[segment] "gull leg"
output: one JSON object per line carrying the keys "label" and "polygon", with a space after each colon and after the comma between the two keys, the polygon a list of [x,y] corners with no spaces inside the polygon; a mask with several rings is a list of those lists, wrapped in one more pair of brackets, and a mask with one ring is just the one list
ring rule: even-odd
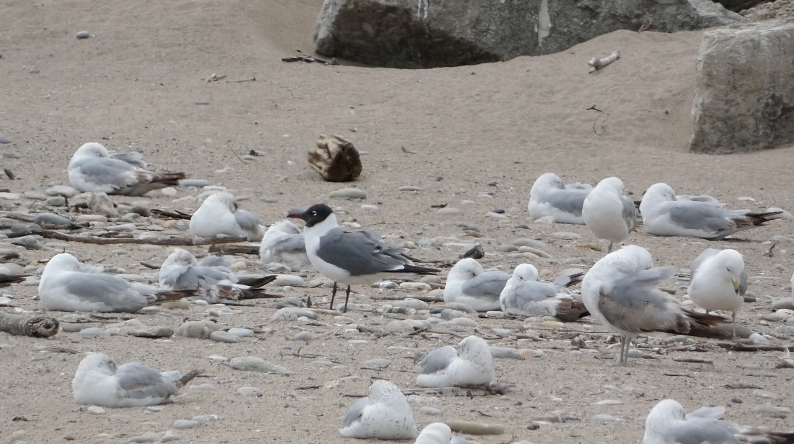
{"label": "gull leg", "polygon": [[621,364],[628,364],[628,352],[630,345],[630,338],[626,336],[622,337],[621,348]]}
{"label": "gull leg", "polygon": [[350,285],[347,286],[346,294],[345,305],[344,303],[343,313],[346,313],[347,311],[348,302],[350,293]]}
{"label": "gull leg", "polygon": [[332,296],[330,304],[330,309],[333,310],[334,308],[333,304],[337,290],[337,284],[338,283],[334,282],[332,293]]}
{"label": "gull leg", "polygon": [[733,334],[732,338],[733,340],[737,340],[738,339],[736,333],[736,322],[735,320],[736,316],[736,312],[732,312],[733,330]]}
{"label": "gull leg", "polygon": [[611,240],[609,243],[607,254],[611,253],[611,251],[613,247],[613,243]]}

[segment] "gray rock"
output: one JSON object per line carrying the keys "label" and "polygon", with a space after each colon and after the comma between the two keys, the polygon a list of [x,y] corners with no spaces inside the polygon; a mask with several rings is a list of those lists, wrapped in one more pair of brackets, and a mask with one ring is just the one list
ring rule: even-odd
{"label": "gray rock", "polygon": [[293,336],[293,340],[308,342],[314,339],[314,335],[312,332],[308,331],[301,331]]}
{"label": "gray rock", "polygon": [[205,180],[199,179],[185,179],[179,181],[179,185],[185,187],[196,187],[201,188],[205,187],[209,185],[209,182]]}
{"label": "gray rock", "polygon": [[171,337],[174,333],[174,329],[167,327],[147,327],[143,328],[130,329],[127,332],[128,335],[138,337],[155,339],[156,338],[164,338]]}
{"label": "gray rock", "polygon": [[48,205],[53,206],[64,206],[66,203],[66,198],[62,196],[54,196],[46,199],[45,203]]}
{"label": "gray rock", "polygon": [[86,39],[90,37],[91,35],[88,30],[84,30],[77,33],[76,36],[77,39]]}
{"label": "gray rock", "polygon": [[213,322],[209,321],[188,321],[183,324],[176,330],[175,334],[181,336],[192,338],[205,339],[209,339],[211,334],[216,331],[220,330],[220,326]]}
{"label": "gray rock", "polygon": [[236,393],[244,397],[259,397],[263,396],[263,392],[255,387],[251,387],[245,386],[237,389]]}
{"label": "gray rock", "polygon": [[41,192],[33,190],[28,190],[23,193],[23,196],[28,199],[34,200],[38,200],[43,201],[47,199],[47,195]]}
{"label": "gray rock", "polygon": [[199,425],[198,421],[183,419],[179,419],[181,420],[176,420],[173,425],[173,428],[181,430],[193,428]]}
{"label": "gray rock", "polygon": [[46,194],[50,196],[62,196],[68,198],[70,198],[78,194],[77,190],[70,186],[64,185],[56,185],[46,190]]}
{"label": "gray rock", "polygon": [[361,366],[362,369],[383,370],[387,368],[392,362],[388,359],[376,358],[374,359],[370,359],[362,363]]}
{"label": "gray rock", "polygon": [[179,435],[174,434],[172,431],[168,430],[169,431],[166,431],[164,435],[161,437],[160,442],[164,443],[167,442],[176,441],[181,439],[181,436]]}
{"label": "gray rock", "polygon": [[495,359],[510,359],[523,360],[526,358],[516,350],[511,348],[503,347],[490,346],[489,348],[492,356]]}
{"label": "gray rock", "polygon": [[91,327],[87,328],[81,329],[79,334],[84,337],[91,338],[100,337],[104,335],[106,333],[100,328],[94,327]]}
{"label": "gray rock", "polygon": [[451,207],[443,207],[445,208],[438,209],[435,213],[442,215],[456,215],[461,213],[461,210],[457,208]]}
{"label": "gray rock", "polygon": [[153,437],[145,435],[141,435],[139,436],[132,437],[126,442],[131,443],[148,443],[156,441]]}
{"label": "gray rock", "polygon": [[209,339],[217,342],[230,343],[237,343],[241,341],[240,337],[225,331],[221,330],[217,330],[210,334]]}
{"label": "gray rock", "polygon": [[33,236],[29,235],[13,239],[10,241],[12,244],[21,246],[29,250],[37,249],[41,249],[41,245],[37,239]]}
{"label": "gray rock", "polygon": [[228,330],[228,333],[236,336],[241,338],[244,337],[252,336],[253,335],[253,331],[249,329],[245,328],[232,328]]}
{"label": "gray rock", "polygon": [[114,206],[112,201],[106,193],[98,192],[100,193],[91,193],[88,200],[88,206],[94,215],[102,215],[116,218],[121,217]]}
{"label": "gray rock", "polygon": [[585,0],[527,1],[458,0],[325,0],[320,13],[314,38],[316,51],[324,55],[343,58],[373,65],[404,68],[427,68],[501,61],[524,55],[541,55],[559,52],[592,38],[620,29],[637,30],[650,23],[652,31],[667,32],[699,29],[748,21],[742,17],[709,0],[639,0],[628,2]]}
{"label": "gray rock", "polygon": [[306,317],[310,319],[316,319],[317,315],[314,311],[307,309],[296,307],[283,307],[277,311],[272,315],[271,320],[276,321],[294,321],[301,317]]}
{"label": "gray rock", "polygon": [[721,28],[707,31],[703,35],[697,65],[695,95],[692,111],[694,130],[690,143],[690,150],[698,153],[719,154],[751,151],[776,147],[794,142],[794,83],[790,80],[794,69],[794,23],[757,23],[740,27]]}
{"label": "gray rock", "polygon": [[346,188],[334,191],[329,194],[329,198],[341,198],[362,199],[366,199],[367,195],[366,191],[356,188]]}
{"label": "gray rock", "polygon": [[237,370],[246,371],[252,371],[266,373],[285,374],[290,375],[293,372],[282,366],[268,362],[260,358],[251,356],[247,356],[243,357],[232,358],[229,362],[229,366]]}

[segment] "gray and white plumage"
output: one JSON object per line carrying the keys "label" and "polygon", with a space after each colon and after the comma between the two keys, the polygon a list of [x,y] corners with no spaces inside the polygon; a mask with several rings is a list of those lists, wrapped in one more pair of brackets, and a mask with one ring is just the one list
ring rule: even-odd
{"label": "gray and white plumage", "polygon": [[566,185],[559,177],[552,173],[546,173],[537,178],[531,189],[528,209],[530,216],[535,219],[551,215],[557,223],[578,224],[583,225],[582,209],[585,198],[593,189],[591,185],[576,183]]}
{"label": "gray and white plumage", "polygon": [[732,249],[720,250],[709,248],[700,254],[691,264],[692,276],[691,282],[688,288],[688,293],[691,300],[708,312],[718,310],[730,311],[735,325],[736,312],[742,307],[747,286],[747,276],[742,255],[737,251]]}
{"label": "gray and white plumage", "polygon": [[415,440],[414,444],[471,444],[471,442],[461,437],[453,435],[451,429],[447,424],[438,422],[440,423],[432,423],[425,426]]}
{"label": "gray and white plumage", "polygon": [[117,194],[135,196],[143,195],[149,191],[179,184],[177,180],[185,178],[184,173],[158,173],[147,170],[147,166],[140,153],[132,152],[128,153],[110,154],[106,148],[99,143],[91,142],[83,145],[75,152],[68,166],[68,174],[71,185],[80,191],[87,192],[103,192],[107,194]]}
{"label": "gray and white plumage", "polygon": [[341,435],[348,438],[359,438],[363,439],[372,438],[389,440],[412,439],[416,437],[418,433],[411,407],[397,386],[387,380],[376,380],[370,387],[366,398],[359,399],[351,406],[343,419],[343,426],[340,430]]}
{"label": "gray and white plumage", "polygon": [[658,183],[649,187],[642,199],[640,209],[644,225],[648,233],[661,236],[688,236],[711,239],[721,239],[736,232],[760,226],[766,222],[780,218],[780,212],[770,212],[754,213],[747,210],[728,210],[710,200],[703,198],[709,196],[691,196],[687,198],[679,198],[668,184]]}
{"label": "gray and white plumage", "polygon": [[128,281],[118,276],[102,274],[103,268],[82,264],[73,256],[67,253],[60,253],[49,260],[42,273],[38,289],[39,297],[43,305],[50,310],[69,311],[128,312],[133,313],[161,299],[178,299],[186,295],[147,285]]}
{"label": "gray and white plumage", "polygon": [[715,324],[724,323],[726,319],[716,316],[694,312],[681,307],[676,299],[658,289],[657,285],[675,274],[675,269],[671,267],[653,267],[653,261],[649,252],[642,247],[631,245],[609,254],[600,260],[588,271],[583,280],[581,289],[583,301],[591,316],[602,324],[608,331],[621,336],[620,363],[626,363],[630,341],[641,333],[654,331],[710,337],[726,338],[726,333],[709,327]]}
{"label": "gray and white plumage", "polygon": [[178,372],[160,372],[142,364],[134,362],[119,366],[109,357],[100,353],[91,353],[80,362],[72,383],[72,388],[75,401],[79,404],[109,407],[138,407],[162,404],[169,402],[169,397],[177,395],[182,375]]}
{"label": "gray and white plumage", "polygon": [[175,248],[162,264],[159,273],[159,283],[162,288],[174,290],[192,290],[197,291],[199,296],[211,303],[219,303],[259,297],[263,295],[262,291],[247,285],[240,284],[238,276],[229,268],[235,259],[230,256],[221,257],[210,255],[199,261],[189,251],[179,248]]}
{"label": "gray and white plumage", "polygon": [[449,303],[453,302],[465,304],[478,311],[500,310],[499,296],[511,275],[500,271],[483,271],[482,266],[473,258],[464,258],[457,262],[448,273],[444,290],[444,302]]}
{"label": "gray and white plumage", "polygon": [[630,232],[635,229],[637,221],[637,211],[634,202],[625,195],[623,183],[618,177],[610,177],[600,181],[594,189],[588,194],[583,203],[582,217],[586,225],[598,239],[603,239],[609,241],[609,248],[607,252],[611,252],[613,244],[621,242],[628,237]]}
{"label": "gray and white plumage", "polygon": [[297,272],[311,264],[306,251],[304,236],[298,227],[288,220],[282,220],[270,226],[265,233],[262,239],[259,252],[261,261],[265,264],[276,263],[280,263],[285,265],[293,271]]}
{"label": "gray and white plumage", "polygon": [[245,237],[250,241],[258,241],[262,239],[264,229],[258,216],[248,211],[240,209],[237,201],[231,193],[223,191],[209,195],[191,217],[189,227],[190,235],[207,238],[215,238],[221,235],[236,237]]}
{"label": "gray and white plumage", "polygon": [[503,312],[514,315],[541,316],[557,316],[558,312],[570,311],[574,299],[566,288],[555,283],[541,281],[536,267],[530,264],[520,264],[514,270],[512,275],[506,284],[500,295],[500,305]]}
{"label": "gray and white plumage", "polygon": [[457,386],[466,387],[487,385],[496,379],[493,364],[493,359],[488,344],[484,339],[473,335],[465,338],[458,344],[454,346],[445,346],[430,352],[416,365],[417,379],[418,384],[425,387],[442,387]]}

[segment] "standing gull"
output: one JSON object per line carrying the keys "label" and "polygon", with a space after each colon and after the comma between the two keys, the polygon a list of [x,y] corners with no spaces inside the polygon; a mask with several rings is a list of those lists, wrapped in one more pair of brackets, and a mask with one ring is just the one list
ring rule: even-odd
{"label": "standing gull", "polygon": [[213,238],[222,235],[237,237],[245,237],[250,241],[261,241],[264,231],[259,217],[252,213],[238,208],[237,199],[229,192],[217,192],[208,196],[190,219],[189,228],[191,235],[200,237]]}
{"label": "standing gull", "polygon": [[553,217],[555,222],[562,223],[583,225],[582,210],[584,200],[593,188],[591,185],[576,183],[566,185],[559,177],[552,173],[545,173],[536,180],[531,188],[528,209],[531,218],[536,219],[547,216]]}
{"label": "standing gull", "polygon": [[272,297],[259,288],[263,285],[274,280],[277,276],[273,275],[253,279],[245,284],[239,283],[240,278],[234,274],[229,267],[234,259],[230,257],[221,257],[210,255],[199,262],[189,251],[176,247],[163,263],[159,271],[159,283],[162,288],[174,290],[196,290],[202,298],[210,303],[229,302],[235,302],[239,300]]}
{"label": "standing gull", "polygon": [[744,302],[744,296],[747,286],[747,277],[743,257],[738,251],[732,249],[720,250],[709,248],[699,255],[691,264],[692,278],[688,291],[690,299],[709,313],[711,311],[722,310],[731,312],[734,326],[733,331],[734,338],[736,337],[735,328],[736,314]]}
{"label": "standing gull", "polygon": [[352,405],[343,419],[343,426],[340,430],[341,435],[348,438],[373,438],[389,440],[412,439],[418,435],[411,407],[397,386],[387,380],[376,380],[370,387],[367,397],[359,399]]}
{"label": "standing gull", "polygon": [[185,177],[185,173],[157,173],[146,170],[147,166],[140,153],[135,152],[115,154],[111,155],[105,147],[98,143],[93,142],[82,145],[75,153],[68,166],[68,174],[71,185],[79,191],[88,192],[103,192],[107,194],[115,194],[135,196],[140,196],[152,190],[178,185],[178,180]]}
{"label": "standing gull", "polygon": [[148,285],[128,281],[118,276],[102,274],[103,268],[82,264],[73,256],[67,253],[62,253],[51,258],[43,270],[38,289],[39,297],[44,306],[49,310],[70,311],[126,312],[134,313],[155,302],[180,299],[195,293],[188,291],[171,291]]}
{"label": "standing gull", "polygon": [[285,265],[295,272],[299,271],[303,268],[311,263],[306,252],[304,237],[299,228],[288,220],[284,220],[271,225],[265,233],[262,239],[259,252],[261,261],[266,265],[273,263],[279,263]]}
{"label": "standing gull", "polygon": [[159,372],[145,365],[135,362],[129,363],[119,366],[109,357],[100,353],[91,353],[80,362],[72,383],[74,399],[79,404],[88,404],[107,407],[138,407],[162,404],[170,402],[169,397],[178,395],[178,389],[185,385],[197,375],[198,371],[193,371],[183,376],[178,371]]}
{"label": "standing gull", "polygon": [[781,212],[770,212],[754,213],[747,210],[728,210],[713,199],[704,199],[710,196],[697,196],[685,198],[678,198],[672,188],[664,183],[658,183],[649,187],[642,199],[640,206],[640,210],[646,230],[651,234],[662,236],[689,236],[710,239],[721,239],[738,231],[750,229],[781,217]]}
{"label": "standing gull", "polygon": [[304,234],[306,252],[314,268],[325,276],[334,281],[331,303],[332,310],[338,282],[347,285],[346,297],[343,312],[346,312],[350,293],[350,285],[371,284],[382,278],[402,273],[435,274],[440,270],[430,268],[414,266],[412,261],[403,255],[403,250],[382,242],[376,233],[361,231],[347,231],[338,226],[337,219],[331,208],[324,204],[316,204],[302,212],[290,212],[289,217],[303,219],[306,223]]}
{"label": "standing gull", "polygon": [[417,377],[417,383],[425,387],[440,387],[459,386],[464,387],[483,386],[492,382],[495,378],[490,349],[486,341],[478,336],[468,336],[455,346],[445,346],[430,352],[416,365]]}
{"label": "standing gull", "polygon": [[583,203],[582,217],[586,225],[598,239],[604,239],[609,241],[608,253],[612,251],[613,243],[619,243],[628,237],[629,233],[635,229],[637,221],[637,210],[633,201],[624,195],[624,188],[623,183],[618,177],[610,177],[603,180],[588,194]]}
{"label": "standing gull", "polygon": [[642,333],[655,331],[706,337],[725,338],[726,332],[709,327],[713,325],[723,323],[727,320],[719,316],[699,313],[682,308],[676,300],[656,287],[659,283],[674,275],[675,269],[671,267],[653,267],[653,261],[649,252],[642,247],[631,245],[609,254],[597,262],[586,274],[582,283],[582,292],[583,302],[593,318],[600,322],[608,331],[621,336],[621,349],[619,362],[626,365],[630,341]]}
{"label": "standing gull", "polygon": [[[499,301],[502,311],[508,314],[515,315],[542,316],[555,316],[571,322],[588,313],[580,306],[581,302],[575,301],[571,293],[565,286],[570,280],[570,276],[562,276],[559,282],[545,282],[540,280],[536,267],[530,264],[521,264],[516,267],[501,293]],[[565,280],[565,285],[561,282]]]}
{"label": "standing gull", "polygon": [[500,271],[492,271],[484,272],[482,266],[473,258],[464,258],[456,263],[448,274],[444,291],[444,303],[456,302],[467,305],[477,311],[500,310],[499,296],[511,275]]}

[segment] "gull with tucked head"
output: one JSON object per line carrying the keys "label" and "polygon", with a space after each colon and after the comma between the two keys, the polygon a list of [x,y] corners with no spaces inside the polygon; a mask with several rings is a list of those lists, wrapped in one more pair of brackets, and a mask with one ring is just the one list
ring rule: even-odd
{"label": "gull with tucked head", "polygon": [[117,366],[113,359],[101,353],[90,353],[80,363],[72,382],[73,393],[75,401],[79,404],[117,408],[122,407],[138,407],[162,404],[170,402],[170,397],[178,395],[178,390],[198,375],[199,371],[192,371],[183,376],[178,371],[159,372],[145,365],[135,362]]}
{"label": "gull with tucked head", "polygon": [[534,219],[550,216],[558,223],[575,224],[583,225],[582,210],[585,198],[593,189],[591,185],[576,183],[566,185],[559,177],[552,173],[546,173],[537,178],[531,189],[528,209],[530,216]]}
{"label": "gull with tucked head", "polygon": [[68,311],[128,312],[134,313],[153,303],[179,299],[196,293],[193,291],[172,291],[152,286],[128,281],[118,276],[102,274],[104,268],[81,264],[74,256],[67,253],[60,253],[49,260],[42,273],[38,289],[39,297],[44,306],[49,310]]}
{"label": "gull with tucked head", "polygon": [[457,262],[448,273],[444,290],[444,301],[448,303],[453,302],[465,304],[478,311],[500,310],[499,296],[511,275],[497,270],[484,272],[482,266],[473,258],[464,258]]}
{"label": "gull with tucked head", "polygon": [[369,388],[368,397],[359,399],[352,405],[343,419],[343,426],[340,430],[341,435],[348,438],[359,438],[363,439],[372,438],[388,440],[413,439],[417,436],[417,430],[411,407],[406,399],[397,386],[387,380],[376,380]]}
{"label": "gull with tucked head", "polygon": [[691,264],[692,278],[688,291],[690,299],[709,313],[711,311],[722,310],[731,312],[734,325],[733,333],[735,338],[735,330],[736,314],[743,304],[747,285],[747,276],[742,255],[737,251],[732,249],[720,250],[709,248],[699,255]]}
{"label": "gull with tucked head", "polygon": [[609,241],[608,253],[612,251],[613,243],[618,243],[627,238],[630,232],[635,230],[637,221],[637,211],[634,202],[624,194],[623,182],[618,177],[610,177],[603,180],[588,194],[583,203],[582,217],[586,225],[598,239],[603,239]]}
{"label": "gull with tucked head", "polygon": [[425,387],[446,387],[455,386],[466,387],[485,386],[492,382],[495,378],[490,348],[485,340],[477,336],[472,335],[463,339],[457,346],[445,346],[430,352],[416,365],[417,377],[417,383]]}
{"label": "gull with tucked head", "polygon": [[134,196],[140,196],[152,190],[178,185],[178,181],[185,178],[185,173],[157,173],[147,170],[147,165],[142,159],[142,154],[135,152],[114,154],[110,154],[104,146],[98,143],[91,142],[83,145],[75,152],[68,166],[68,174],[71,185],[78,190],[84,192],[103,192],[107,194],[116,194]]}
{"label": "gull with tucked head", "polygon": [[207,238],[215,238],[221,235],[236,237],[244,237],[251,241],[258,241],[262,239],[264,229],[258,216],[248,211],[240,209],[237,201],[231,193],[223,191],[209,195],[190,219],[189,227],[190,235]]}
{"label": "gull with tucked head", "polygon": [[306,252],[304,237],[299,228],[288,220],[282,220],[270,226],[263,236],[259,252],[262,263],[266,265],[273,263],[279,263],[288,267],[293,271],[299,271],[311,263]]}
{"label": "gull with tucked head", "polygon": [[558,282],[547,282],[541,281],[536,268],[530,264],[520,264],[514,270],[512,275],[506,284],[500,295],[500,305],[503,312],[513,315],[536,316],[554,316],[567,321],[573,321],[587,313],[581,302],[574,299],[571,291],[565,287],[571,282],[570,276],[561,276]]}

